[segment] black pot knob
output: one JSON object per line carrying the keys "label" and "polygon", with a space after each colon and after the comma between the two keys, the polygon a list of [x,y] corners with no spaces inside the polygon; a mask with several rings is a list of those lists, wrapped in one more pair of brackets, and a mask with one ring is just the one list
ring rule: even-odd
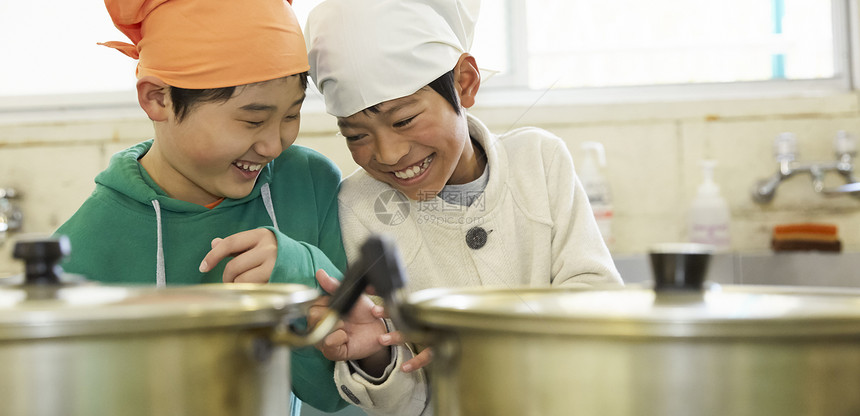
{"label": "black pot knob", "polygon": [[655,290],[659,292],[668,291],[691,291],[700,292],[704,290],[705,282],[713,247],[708,245],[689,243],[677,243],[673,244],[665,244],[652,247],[649,253],[650,261],[654,278]]}
{"label": "black pot knob", "polygon": [[60,277],[63,273],[62,268],[58,265],[59,261],[70,253],[70,242],[66,236],[51,238],[43,238],[17,241],[13,251],[13,257],[25,261],[25,284],[50,285],[61,285]]}

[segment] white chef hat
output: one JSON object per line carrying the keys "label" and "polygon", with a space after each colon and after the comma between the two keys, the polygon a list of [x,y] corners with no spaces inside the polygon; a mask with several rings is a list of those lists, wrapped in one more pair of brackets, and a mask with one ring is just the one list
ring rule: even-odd
{"label": "white chef hat", "polygon": [[445,73],[452,70],[462,54],[470,51],[481,0],[326,0],[312,10],[307,21],[305,32],[310,64],[310,75],[318,88],[324,95],[327,111],[336,117],[346,117],[382,102],[411,95]]}

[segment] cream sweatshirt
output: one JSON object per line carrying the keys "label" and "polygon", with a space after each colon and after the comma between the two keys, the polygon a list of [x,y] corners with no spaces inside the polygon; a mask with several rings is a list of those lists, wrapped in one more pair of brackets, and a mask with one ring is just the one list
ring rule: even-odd
{"label": "cream sweatshirt", "polygon": [[[517,129],[496,137],[478,119],[468,115],[470,136],[481,145],[487,156],[490,177],[484,192],[468,207],[447,203],[437,197],[428,201],[409,200],[385,183],[375,180],[362,170],[358,170],[343,181],[339,197],[339,214],[345,251],[350,265],[359,258],[361,246],[371,234],[386,234],[395,241],[408,273],[406,290],[410,292],[437,287],[481,286],[514,288],[523,287],[619,285],[623,283],[597,227],[585,192],[576,175],[570,153],[562,140],[548,131],[530,127]],[[383,380],[369,380],[343,362],[336,364],[335,379],[344,398],[356,404],[372,415],[432,415],[431,405],[419,405],[430,400],[424,370],[407,374],[399,371],[399,365],[412,356],[410,350],[401,346],[394,355],[394,360]]]}

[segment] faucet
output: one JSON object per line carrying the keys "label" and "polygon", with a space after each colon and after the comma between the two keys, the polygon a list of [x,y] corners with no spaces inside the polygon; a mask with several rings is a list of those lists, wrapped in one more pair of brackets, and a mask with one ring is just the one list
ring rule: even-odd
{"label": "faucet", "polygon": [[11,232],[20,231],[22,227],[23,214],[18,205],[14,200],[19,197],[19,193],[14,188],[0,188],[0,246],[5,241],[7,232]]}
{"label": "faucet", "polygon": [[[753,199],[756,203],[765,204],[772,201],[780,183],[799,173],[807,173],[811,176],[813,189],[816,192],[826,196],[849,195],[860,198],[860,185],[853,174],[853,159],[856,154],[856,145],[854,137],[845,131],[840,129],[835,138],[833,146],[836,157],[836,161],[812,163],[800,163],[796,161],[797,150],[796,137],[793,133],[785,132],[778,135],[774,142],[774,148],[775,158],[778,164],[777,173],[768,178],[757,181],[752,192]],[[832,188],[825,188],[824,179],[827,172],[835,172],[842,176],[847,183],[843,186]]]}

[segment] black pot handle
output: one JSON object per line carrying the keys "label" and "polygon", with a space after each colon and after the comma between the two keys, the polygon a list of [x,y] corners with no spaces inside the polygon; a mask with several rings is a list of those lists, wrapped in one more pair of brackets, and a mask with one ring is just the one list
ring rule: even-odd
{"label": "black pot handle", "polygon": [[363,265],[369,285],[373,286],[378,295],[386,299],[392,299],[406,284],[406,272],[394,243],[391,239],[380,235],[374,235],[367,239],[362,248]]}
{"label": "black pot handle", "polygon": [[[372,236],[363,244],[361,257],[353,266],[348,269],[344,279],[329,300],[329,312],[311,329],[304,333],[298,333],[290,328],[280,328],[273,336],[275,342],[296,347],[315,344],[320,341],[336,327],[339,317],[348,314],[358,299],[369,284],[373,285],[379,295],[385,298],[386,305],[393,305],[392,301],[397,289],[403,287],[403,269],[392,242],[380,236]],[[396,325],[400,320],[399,313],[396,309],[389,311],[389,315]]]}
{"label": "black pot handle", "polygon": [[387,304],[397,306],[396,296],[405,285],[406,279],[405,269],[399,256],[394,243],[390,238],[379,235],[372,235],[366,240],[361,249],[361,257],[353,266],[349,268],[341,285],[332,297],[330,304],[330,308],[342,314],[347,313],[360,295],[368,285],[373,286],[377,294],[385,300]]}
{"label": "black pot handle", "polygon": [[348,314],[360,296],[364,291],[368,284],[367,280],[362,274],[354,272],[352,268],[348,269],[342,282],[332,295],[329,301],[329,309],[341,316]]}

